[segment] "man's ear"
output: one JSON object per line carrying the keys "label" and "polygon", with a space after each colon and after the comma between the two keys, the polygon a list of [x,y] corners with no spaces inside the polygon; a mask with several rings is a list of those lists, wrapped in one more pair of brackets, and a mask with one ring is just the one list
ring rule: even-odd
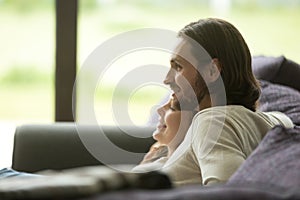
{"label": "man's ear", "polygon": [[207,79],[210,83],[214,82],[219,78],[221,70],[221,67],[219,62],[217,58],[216,58],[212,59],[211,65],[210,63],[209,65],[209,70],[208,74]]}

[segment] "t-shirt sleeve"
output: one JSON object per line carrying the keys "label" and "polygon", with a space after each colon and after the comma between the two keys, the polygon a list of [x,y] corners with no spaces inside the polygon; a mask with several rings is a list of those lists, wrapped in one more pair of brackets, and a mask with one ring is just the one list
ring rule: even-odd
{"label": "t-shirt sleeve", "polygon": [[283,113],[275,111],[271,112],[265,112],[266,116],[267,114],[269,118],[274,124],[279,124],[287,128],[293,128],[294,126],[294,125],[291,119]]}
{"label": "t-shirt sleeve", "polygon": [[243,152],[242,146],[242,142],[239,137],[235,133],[235,129],[231,125],[225,118],[225,114],[221,112],[213,111],[205,112],[198,115],[192,128],[193,133],[192,144],[193,150],[198,161],[201,170],[203,185],[209,185],[223,182],[227,181],[230,177],[245,160],[246,156]]}

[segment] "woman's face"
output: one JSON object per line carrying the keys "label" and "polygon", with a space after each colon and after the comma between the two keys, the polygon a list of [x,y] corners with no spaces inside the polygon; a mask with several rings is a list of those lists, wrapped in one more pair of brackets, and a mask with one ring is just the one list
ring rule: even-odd
{"label": "woman's face", "polygon": [[[192,117],[191,111],[180,111],[179,106],[176,105],[173,100],[170,100],[169,102],[159,108],[157,111],[160,117],[159,118],[159,122],[157,126],[157,128],[153,134],[153,138],[159,142],[161,144],[163,144],[168,145],[174,138],[179,132],[184,132],[184,135],[185,134],[191,122],[191,115]],[[184,120],[180,120],[182,116]],[[185,116],[189,113],[190,116]]]}

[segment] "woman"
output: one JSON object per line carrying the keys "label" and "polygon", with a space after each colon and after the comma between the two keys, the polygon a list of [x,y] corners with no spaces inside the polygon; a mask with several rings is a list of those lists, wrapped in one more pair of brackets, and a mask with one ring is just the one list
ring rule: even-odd
{"label": "woman", "polygon": [[140,164],[133,169],[134,172],[141,172],[153,170],[161,168],[163,165],[173,153],[184,138],[187,131],[192,121],[192,119],[195,113],[194,111],[185,110],[181,110],[179,103],[174,94],[173,97],[165,104],[158,109],[157,112],[159,116],[159,122],[156,129],[153,134],[153,138],[157,141],[150,149],[143,159]]}
{"label": "woman", "polygon": [[277,112],[265,113],[256,111],[257,101],[260,95],[260,88],[258,82],[253,74],[251,66],[251,55],[248,47],[240,32],[231,24],[221,19],[210,18],[191,23],[178,32],[180,41],[176,47],[171,59],[171,67],[163,83],[170,86],[180,103],[194,107],[198,110],[184,140],[163,166],[164,171],[168,173],[175,185],[194,184],[207,185],[226,182],[257,146],[267,132],[276,125],[282,125],[290,129],[294,126],[291,120],[284,114]]}

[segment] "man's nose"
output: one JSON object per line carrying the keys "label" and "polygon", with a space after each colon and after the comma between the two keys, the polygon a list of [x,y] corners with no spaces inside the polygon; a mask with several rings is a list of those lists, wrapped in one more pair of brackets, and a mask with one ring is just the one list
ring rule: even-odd
{"label": "man's nose", "polygon": [[174,82],[175,70],[174,69],[170,69],[167,74],[163,82],[165,82],[163,83],[168,85],[173,82]]}

